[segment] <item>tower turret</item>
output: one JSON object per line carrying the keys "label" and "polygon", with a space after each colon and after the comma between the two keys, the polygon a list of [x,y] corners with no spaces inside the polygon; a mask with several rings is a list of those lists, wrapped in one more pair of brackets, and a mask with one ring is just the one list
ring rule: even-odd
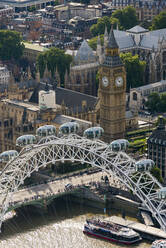
{"label": "tower turret", "polygon": [[108,47],[107,46],[108,40],[108,35],[107,26],[105,26],[104,39],[104,48]]}

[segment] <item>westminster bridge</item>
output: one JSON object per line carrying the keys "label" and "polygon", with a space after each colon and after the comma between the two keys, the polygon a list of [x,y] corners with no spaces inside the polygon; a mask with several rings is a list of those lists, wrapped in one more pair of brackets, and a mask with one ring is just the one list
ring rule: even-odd
{"label": "westminster bridge", "polygon": [[[97,186],[97,184],[101,181],[101,177],[105,177],[107,174],[103,172],[99,169],[95,170],[87,170],[83,172],[79,173],[74,173],[69,176],[63,176],[37,184],[33,185],[26,186],[21,188],[16,192],[14,192],[9,202],[9,206],[7,212],[20,207],[30,205],[38,206],[43,208],[44,211],[47,207],[55,198],[65,194],[72,193],[76,194],[81,194],[80,189],[84,189],[88,186],[89,190],[86,193],[86,197],[92,199],[92,198],[96,201],[103,201],[103,199],[99,197],[90,190]],[[4,197],[3,195],[0,199],[0,206],[2,206]]]}

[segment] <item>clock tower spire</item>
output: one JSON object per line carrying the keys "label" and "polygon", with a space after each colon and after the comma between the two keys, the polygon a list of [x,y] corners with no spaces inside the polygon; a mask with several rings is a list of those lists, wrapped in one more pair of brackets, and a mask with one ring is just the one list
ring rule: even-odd
{"label": "clock tower spire", "polygon": [[99,89],[98,93],[100,100],[100,125],[104,130],[104,141],[109,142],[116,139],[122,138],[124,137],[125,129],[126,95],[126,74],[124,66],[120,58],[119,53],[119,48],[115,38],[113,29],[112,27],[109,36],[107,45],[105,51],[105,60],[101,65],[99,69]]}

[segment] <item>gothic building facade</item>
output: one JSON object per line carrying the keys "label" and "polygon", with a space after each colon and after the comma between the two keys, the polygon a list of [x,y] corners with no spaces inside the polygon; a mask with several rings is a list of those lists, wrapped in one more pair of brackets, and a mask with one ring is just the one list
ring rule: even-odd
{"label": "gothic building facade", "polygon": [[[126,31],[114,30],[115,37],[120,50],[120,52],[126,53],[130,51],[133,55],[138,54],[140,60],[146,61],[146,67],[144,77],[144,83],[147,84],[157,82],[166,79],[166,29],[163,29],[152,31],[147,30],[139,26],[136,26]],[[104,52],[103,52],[108,40],[108,33],[105,29],[104,40],[104,46],[101,45],[100,37],[98,38],[97,47],[97,55],[101,64],[105,56]]]}
{"label": "gothic building facade", "polygon": [[[136,26],[126,31],[114,30],[114,35],[121,53],[125,53],[130,52],[134,55],[138,54],[140,60],[146,61],[146,66],[144,74],[144,84],[148,84],[158,82],[166,79],[166,29],[162,29],[153,31],[146,30],[140,26]],[[104,39],[104,44],[101,43],[100,37],[98,37],[97,43],[97,47],[96,52],[91,49],[85,39],[77,51],[70,51],[73,57],[73,62],[70,68],[70,72],[69,75],[66,71],[64,86],[65,88],[80,92],[86,94],[97,95],[97,90],[96,75],[100,65],[102,64],[105,59],[105,51],[108,41],[109,34],[105,28]]]}
{"label": "gothic building facade", "polygon": [[76,56],[73,52],[73,63],[71,67],[70,68],[70,72],[69,74],[66,72],[64,84],[65,88],[81,92],[82,93],[92,95],[96,95],[97,91],[96,82],[96,75],[98,70],[99,64],[98,59],[96,55],[85,40],[84,40],[81,45],[79,49],[76,53]]}

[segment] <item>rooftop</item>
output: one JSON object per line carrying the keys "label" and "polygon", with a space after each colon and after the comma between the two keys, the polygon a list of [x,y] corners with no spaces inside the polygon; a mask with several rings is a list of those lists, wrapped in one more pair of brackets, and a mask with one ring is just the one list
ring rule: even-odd
{"label": "rooftop", "polygon": [[89,126],[91,126],[92,123],[90,121],[82,120],[77,118],[64,115],[57,115],[54,120],[57,124],[61,124],[60,125],[65,123],[68,122],[75,121],[79,124],[83,124]]}
{"label": "rooftop", "polygon": [[128,30],[127,31],[127,32],[132,33],[138,33],[136,34],[140,33],[144,33],[149,31],[148,30],[143,28],[144,27],[142,27],[138,25],[137,25],[132,28]]}
{"label": "rooftop", "polygon": [[19,101],[17,100],[3,99],[2,102],[17,106],[22,108],[26,108],[28,110],[35,111],[33,112],[39,111],[39,107],[38,104],[27,102]]}
{"label": "rooftop", "polygon": [[75,60],[76,64],[81,64],[89,62],[95,62],[96,60],[96,56],[95,56],[93,51],[85,40],[84,40],[81,45],[78,51],[77,52],[77,53],[74,60]]}
{"label": "rooftop", "polygon": [[35,44],[24,42],[23,43],[26,49],[34,50],[39,52],[43,52],[48,50],[48,49],[44,47],[39,45],[40,44]]}
{"label": "rooftop", "polygon": [[134,88],[131,90],[143,91],[154,88],[159,87],[165,85],[166,85],[166,80],[162,80],[162,81],[151,84],[150,84],[143,86],[135,88]]}
{"label": "rooftop", "polygon": [[[56,94],[56,102],[59,106],[60,105],[64,104],[68,109],[73,111],[74,112],[80,112],[84,109],[85,112],[85,108],[88,109],[94,109],[95,105],[96,104],[98,99],[96,97],[78,92],[63,88],[59,87],[58,86],[55,90]],[[30,102],[34,103],[38,103],[38,92],[43,89],[45,89],[45,83],[38,83],[30,99]],[[86,102],[86,107],[84,107],[83,109],[82,103],[85,102]],[[52,85],[49,85],[49,87],[52,87]]]}

